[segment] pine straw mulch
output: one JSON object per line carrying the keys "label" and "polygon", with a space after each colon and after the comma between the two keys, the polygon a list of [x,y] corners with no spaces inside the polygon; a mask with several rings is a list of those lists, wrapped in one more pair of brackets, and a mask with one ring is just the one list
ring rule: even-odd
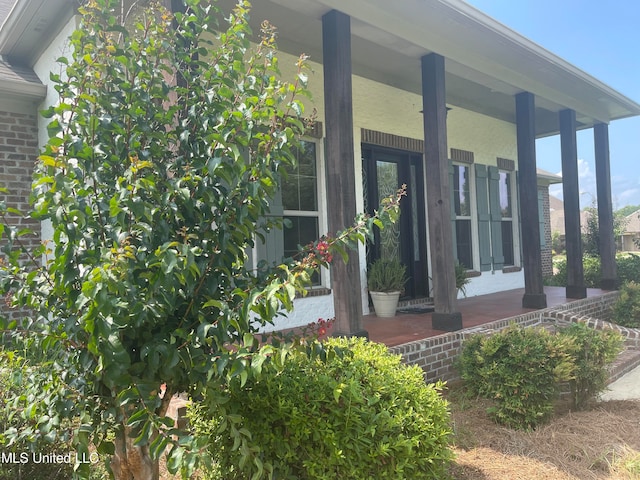
{"label": "pine straw mulch", "polygon": [[[613,401],[597,403],[586,411],[569,412],[563,405],[549,423],[531,432],[512,430],[495,424],[486,414],[487,402],[482,400],[472,400],[456,398],[455,391],[450,396],[453,424],[456,459],[450,470],[453,480],[585,480],[594,479],[625,480],[640,479],[640,405],[640,401]],[[631,460],[631,467],[621,468],[621,463]]]}

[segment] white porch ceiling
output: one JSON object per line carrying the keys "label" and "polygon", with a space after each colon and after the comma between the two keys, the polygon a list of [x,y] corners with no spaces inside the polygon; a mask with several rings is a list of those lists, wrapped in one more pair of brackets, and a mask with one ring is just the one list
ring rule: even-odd
{"label": "white porch ceiling", "polygon": [[[536,96],[537,136],[556,134],[559,130],[557,114],[561,109],[571,108],[577,112],[578,128],[586,128],[598,123],[640,114],[640,105],[565,61],[460,0],[303,0],[253,0],[252,18],[257,22],[267,18],[278,28],[280,48],[296,55],[302,52],[311,54],[313,59],[322,59],[322,16],[333,8],[351,16],[353,72],[359,75],[419,94],[421,90],[420,57],[432,52],[445,56],[447,95],[447,103],[515,123],[515,94],[528,90]],[[230,0],[223,0],[223,4],[229,8]]]}
{"label": "white porch ceiling", "polygon": [[[558,133],[557,111],[568,108],[575,109],[579,128],[586,128],[598,123],[640,114],[640,105],[493,19],[461,0],[253,0],[252,21],[256,32],[262,20],[269,19],[278,29],[280,48],[292,54],[309,53],[315,61],[322,61],[322,15],[334,9],[351,16],[353,73],[418,94],[421,90],[420,57],[434,51],[445,58],[447,103],[515,123],[515,94],[528,90],[536,96],[537,136],[543,136]],[[14,17],[10,27],[0,30],[0,53],[25,66],[31,66],[51,36],[71,14],[77,0],[20,0],[10,15]],[[235,0],[218,0],[226,12],[235,4]]]}

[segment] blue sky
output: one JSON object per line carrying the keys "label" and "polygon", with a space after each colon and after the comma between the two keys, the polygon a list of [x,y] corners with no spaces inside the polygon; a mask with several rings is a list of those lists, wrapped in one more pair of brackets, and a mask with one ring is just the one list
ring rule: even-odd
{"label": "blue sky", "polygon": [[[470,4],[593,76],[640,104],[640,29],[637,24],[640,17],[640,0],[465,0]],[[640,117],[611,122],[609,127],[613,207],[620,208],[626,205],[640,205]],[[589,206],[596,195],[593,141],[593,130],[578,132],[579,180],[582,206]],[[560,140],[558,135],[547,139],[538,140],[536,147],[538,167],[558,174],[561,170]],[[561,187],[552,189],[552,193],[562,198]]]}

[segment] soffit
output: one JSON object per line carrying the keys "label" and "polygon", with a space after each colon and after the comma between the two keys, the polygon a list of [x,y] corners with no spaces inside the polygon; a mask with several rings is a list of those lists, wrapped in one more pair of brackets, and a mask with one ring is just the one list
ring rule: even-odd
{"label": "soffit", "polygon": [[575,109],[579,128],[586,128],[598,123],[640,114],[640,105],[548,51],[537,45],[460,0],[342,0],[261,0],[253,3],[252,19],[268,18],[279,30],[279,46],[292,53],[310,53],[313,59],[321,61],[322,30],[321,17],[333,8],[351,16],[353,73],[419,94],[421,90],[420,57],[432,52],[445,56],[448,103],[511,122],[515,122],[515,94],[526,91],[536,94],[537,136],[555,134],[559,130],[557,112],[567,108]]}
{"label": "soffit", "polygon": [[49,45],[50,41],[64,26],[73,14],[78,2],[74,0],[18,0],[5,19],[0,30],[0,54],[5,57],[10,58],[13,64],[23,65],[32,67],[42,53]]}

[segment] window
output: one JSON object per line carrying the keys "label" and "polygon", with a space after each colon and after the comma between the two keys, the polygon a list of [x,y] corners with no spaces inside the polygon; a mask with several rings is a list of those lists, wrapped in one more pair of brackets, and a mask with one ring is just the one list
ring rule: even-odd
{"label": "window", "polygon": [[305,245],[315,240],[319,237],[317,178],[316,143],[302,141],[299,149],[295,151],[297,162],[295,167],[287,169],[287,175],[283,178],[282,187],[282,197],[284,212],[284,218],[290,222],[290,226],[284,228],[284,257],[293,256],[298,250],[298,245]]}
{"label": "window", "polygon": [[457,256],[458,261],[468,269],[473,269],[472,229],[471,224],[470,172],[469,166],[453,164],[453,196],[455,219],[455,225]]}
{"label": "window", "polygon": [[504,265],[514,265],[513,225],[512,181],[512,173],[500,170],[499,175],[498,186],[501,215],[502,251],[504,258]]}
{"label": "window", "polygon": [[[281,262],[283,258],[291,257],[297,253],[299,245],[304,246],[319,238],[319,231],[318,184],[316,143],[309,141],[302,141],[299,148],[294,150],[297,162],[295,167],[288,167],[282,179],[281,190],[274,198],[271,209],[271,216],[284,218],[285,224],[282,230],[272,229],[265,237],[265,243],[257,242],[257,260],[266,260],[269,264]],[[321,280],[319,274],[313,274],[312,285],[319,285]]]}

